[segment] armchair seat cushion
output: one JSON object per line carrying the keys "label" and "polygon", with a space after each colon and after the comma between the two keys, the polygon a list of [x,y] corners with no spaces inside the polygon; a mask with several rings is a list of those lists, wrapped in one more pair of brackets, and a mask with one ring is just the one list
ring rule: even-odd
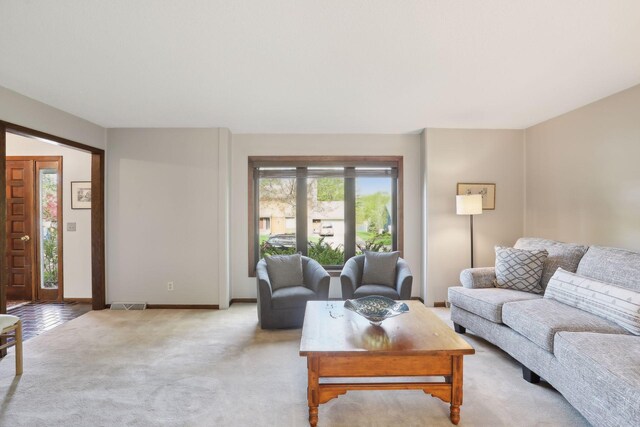
{"label": "armchair seat cushion", "polygon": [[305,307],[307,301],[313,300],[317,298],[316,294],[311,290],[304,286],[289,286],[287,287],[274,290],[272,294],[271,304],[273,309],[285,309]]}
{"label": "armchair seat cushion", "polygon": [[385,285],[371,284],[363,284],[356,289],[353,296],[357,298],[374,295],[378,295],[383,296],[396,300],[400,299],[398,292],[393,288],[389,286]]}
{"label": "armchair seat cushion", "polygon": [[13,315],[3,314],[1,315],[0,316],[0,331],[3,331],[4,329],[14,325],[20,320],[20,318]]}

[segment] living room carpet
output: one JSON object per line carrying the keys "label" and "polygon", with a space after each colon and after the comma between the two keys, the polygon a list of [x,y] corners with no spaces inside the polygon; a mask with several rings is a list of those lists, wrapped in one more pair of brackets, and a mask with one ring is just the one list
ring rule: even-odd
{"label": "living room carpet", "polygon": [[[12,350],[0,363],[0,425],[8,426],[304,426],[308,424],[306,359],[298,355],[301,330],[263,331],[257,326],[256,304],[233,304],[229,310],[189,310],[101,311],[88,313],[24,343],[24,375],[14,378],[14,355]],[[547,384],[533,385],[522,380],[520,365],[504,352],[468,332],[466,338],[476,350],[476,354],[464,358],[464,402],[461,408],[461,426],[580,426],[588,424],[562,396]],[[319,407],[319,426],[449,426],[449,405],[420,391],[367,391],[348,393]],[[442,318],[448,320],[449,310],[432,309]]]}

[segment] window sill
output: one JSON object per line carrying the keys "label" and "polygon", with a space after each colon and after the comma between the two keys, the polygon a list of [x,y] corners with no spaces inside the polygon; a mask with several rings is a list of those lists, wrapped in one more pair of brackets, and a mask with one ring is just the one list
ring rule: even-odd
{"label": "window sill", "polygon": [[[325,269],[329,274],[332,277],[339,277],[341,273],[342,269],[338,269],[332,268],[334,269]],[[250,278],[254,278],[256,277],[256,273],[254,269],[249,275]]]}

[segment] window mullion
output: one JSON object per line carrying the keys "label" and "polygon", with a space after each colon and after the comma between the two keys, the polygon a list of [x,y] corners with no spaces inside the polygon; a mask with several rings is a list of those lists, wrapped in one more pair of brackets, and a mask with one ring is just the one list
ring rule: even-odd
{"label": "window mullion", "polygon": [[392,210],[391,214],[392,234],[392,250],[397,252],[398,248],[398,180],[393,178],[392,183]]}
{"label": "window mullion", "polygon": [[252,220],[254,225],[253,235],[254,243],[254,265],[251,266],[255,273],[255,268],[257,263],[260,259],[260,245],[259,222],[260,213],[259,209],[260,203],[260,181],[258,172],[258,168],[254,168],[253,173],[253,216]]}
{"label": "window mullion", "polygon": [[344,247],[344,259],[345,261],[355,256],[356,238],[356,193],[355,168],[351,167],[345,168],[344,189],[344,220],[345,224]]}
{"label": "window mullion", "polygon": [[308,253],[307,234],[307,167],[298,167],[296,172],[296,243],[297,251],[302,253],[306,257]]}

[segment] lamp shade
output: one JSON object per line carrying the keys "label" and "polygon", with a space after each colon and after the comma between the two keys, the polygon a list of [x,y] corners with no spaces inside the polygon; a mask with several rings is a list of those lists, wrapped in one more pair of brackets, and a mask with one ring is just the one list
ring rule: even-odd
{"label": "lamp shade", "polygon": [[456,213],[459,215],[473,215],[482,214],[482,195],[478,194],[471,195],[456,195]]}

